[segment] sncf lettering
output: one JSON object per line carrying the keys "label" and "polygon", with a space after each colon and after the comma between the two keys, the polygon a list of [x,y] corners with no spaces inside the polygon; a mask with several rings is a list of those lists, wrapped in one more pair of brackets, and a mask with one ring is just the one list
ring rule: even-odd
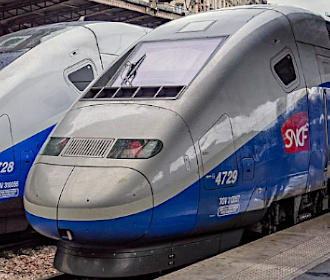
{"label": "sncf lettering", "polygon": [[288,141],[285,145],[286,148],[291,148],[294,143],[295,147],[303,147],[305,144],[305,142],[308,138],[308,124],[306,124],[306,125],[298,129],[298,128],[294,131],[295,130],[291,129],[286,130],[285,135],[286,139],[288,139]]}
{"label": "sncf lettering", "polygon": [[302,112],[294,115],[287,120],[283,125],[281,129],[283,139],[284,143],[285,153],[295,153],[309,150],[309,131],[308,116],[307,112]]}

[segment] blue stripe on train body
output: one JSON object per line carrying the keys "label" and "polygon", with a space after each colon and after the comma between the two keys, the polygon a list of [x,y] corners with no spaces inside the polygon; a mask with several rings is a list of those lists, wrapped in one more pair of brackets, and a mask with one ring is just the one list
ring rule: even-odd
{"label": "blue stripe on train body", "polygon": [[[278,117],[273,124],[259,133],[224,161],[182,192],[153,209],[153,218],[150,226],[146,232],[144,226],[139,227],[138,223],[150,210],[128,216],[110,220],[92,221],[58,221],[41,218],[27,213],[29,219],[40,232],[55,238],[59,238],[57,227],[68,228],[77,233],[76,240],[94,242],[92,241],[103,242],[113,240],[117,242],[134,239],[133,235],[151,238],[173,237],[190,233],[194,231],[208,231],[220,228],[239,214],[259,210],[265,210],[270,202],[274,199],[281,199],[284,195],[288,197],[293,196],[297,193],[304,193],[309,186],[317,186],[322,184],[326,178],[324,171],[325,160],[324,121],[324,102],[322,90],[318,90],[307,94],[283,114]],[[301,147],[295,147],[293,142],[285,144],[283,136],[289,119],[288,127],[294,123],[294,118],[302,120],[301,116],[307,116],[308,130],[308,135],[300,134]],[[219,187],[213,174],[217,175],[220,172],[238,169],[238,178],[235,184],[227,187]],[[194,210],[194,201],[200,196],[199,208]],[[132,225],[132,223],[137,225],[134,234],[128,225]],[[237,220],[235,225],[230,223],[230,227],[237,226],[243,221]],[[310,138],[307,142],[304,136]],[[111,234],[111,228],[116,230]],[[323,87],[330,85],[329,83],[323,85]],[[301,133],[307,133],[303,129]],[[250,173],[246,170],[250,168]],[[291,148],[295,149],[292,153]]]}
{"label": "blue stripe on train body", "polygon": [[[24,192],[24,189],[28,173],[41,147],[54,127],[54,125],[20,142],[13,146],[0,153],[0,162],[2,167],[0,170],[0,203],[19,197],[23,196]],[[1,173],[2,169],[4,171]]]}

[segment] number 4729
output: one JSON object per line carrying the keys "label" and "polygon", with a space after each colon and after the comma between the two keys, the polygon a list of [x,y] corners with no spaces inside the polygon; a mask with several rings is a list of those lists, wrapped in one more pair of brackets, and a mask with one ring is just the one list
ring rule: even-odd
{"label": "number 4729", "polygon": [[238,171],[236,170],[231,170],[227,171],[220,171],[215,179],[216,184],[219,186],[219,185],[223,185],[234,184],[237,180],[238,175]]}

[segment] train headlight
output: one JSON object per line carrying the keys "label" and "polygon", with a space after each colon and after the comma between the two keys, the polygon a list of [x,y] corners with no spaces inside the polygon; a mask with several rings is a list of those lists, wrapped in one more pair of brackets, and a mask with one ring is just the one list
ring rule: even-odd
{"label": "train headlight", "polygon": [[159,140],[137,139],[118,139],[109,153],[108,158],[119,159],[146,159],[150,158],[154,156],[160,152],[163,146],[162,142]]}
{"label": "train headlight", "polygon": [[62,151],[68,142],[70,138],[58,137],[51,137],[48,142],[44,148],[41,153],[43,155],[58,156]]}

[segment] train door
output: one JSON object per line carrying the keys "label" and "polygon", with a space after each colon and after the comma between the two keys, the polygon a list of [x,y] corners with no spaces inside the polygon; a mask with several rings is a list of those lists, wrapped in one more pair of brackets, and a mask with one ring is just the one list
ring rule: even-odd
{"label": "train door", "polygon": [[239,171],[237,162],[237,158],[233,138],[233,134],[231,121],[228,115],[224,114],[218,120],[199,141],[203,166],[203,175],[201,179],[201,188],[197,228],[202,231],[204,227],[212,228],[215,230],[223,230],[231,228],[237,221],[238,214],[245,211],[251,194],[246,187],[242,185],[243,178],[249,182],[253,181],[254,163],[250,158],[243,159],[243,170]]}
{"label": "train door", "polygon": [[330,140],[329,130],[330,124],[330,117],[329,119],[330,113],[330,52],[328,51],[329,52],[327,56],[323,53],[322,55],[317,55],[317,59],[322,82],[321,86],[319,90],[321,90],[323,94],[325,108],[324,111],[326,122],[325,120],[326,134],[326,144],[325,142],[326,148],[327,163],[326,165],[327,169],[328,177],[330,177],[329,163],[330,157],[330,152],[329,148]]}
{"label": "train door", "polygon": [[[308,105],[309,131],[310,147],[309,176],[307,186],[307,191],[312,191],[323,187],[326,181],[327,166],[328,158],[328,122],[326,119],[327,114],[326,110],[327,106],[326,93],[322,86],[322,81],[325,75],[322,74],[325,69],[323,66],[325,61],[321,56],[317,55],[315,47],[308,46],[310,52],[301,59],[306,61],[310,57],[309,67],[304,69],[304,73],[306,77]],[[316,74],[320,72],[321,75]]]}
{"label": "train door", "polygon": [[297,46],[299,51],[301,64],[304,75],[307,95],[308,130],[308,134],[305,133],[305,139],[309,140],[308,150],[309,152],[308,174],[306,187],[309,192],[313,188],[317,188],[323,185],[325,178],[325,169],[327,154],[326,142],[327,124],[324,118],[325,102],[323,91],[318,87],[321,83],[318,64],[317,62],[315,48],[314,46],[297,42]]}
{"label": "train door", "polygon": [[322,88],[314,88],[309,91],[308,96],[309,124],[310,152],[309,176],[307,185],[308,191],[310,191],[318,188],[324,186],[326,175],[327,161],[327,121],[325,121],[325,97],[324,92]]}
{"label": "train door", "polygon": [[16,188],[13,189],[8,187],[5,183],[10,181],[17,168],[16,169],[14,157],[14,152],[11,126],[9,116],[5,114],[0,116],[0,129],[1,133],[0,150],[0,201],[6,200],[11,197],[16,197]]}
{"label": "train door", "polygon": [[22,215],[24,214],[23,209],[23,202],[19,203],[18,198],[20,194],[18,182],[15,178],[18,171],[15,165],[15,157],[13,145],[11,125],[10,120],[8,115],[4,114],[0,116],[0,129],[1,133],[0,150],[0,218],[0,234],[3,234],[9,231],[8,226],[8,220],[12,215],[16,215],[16,211],[20,211]]}

